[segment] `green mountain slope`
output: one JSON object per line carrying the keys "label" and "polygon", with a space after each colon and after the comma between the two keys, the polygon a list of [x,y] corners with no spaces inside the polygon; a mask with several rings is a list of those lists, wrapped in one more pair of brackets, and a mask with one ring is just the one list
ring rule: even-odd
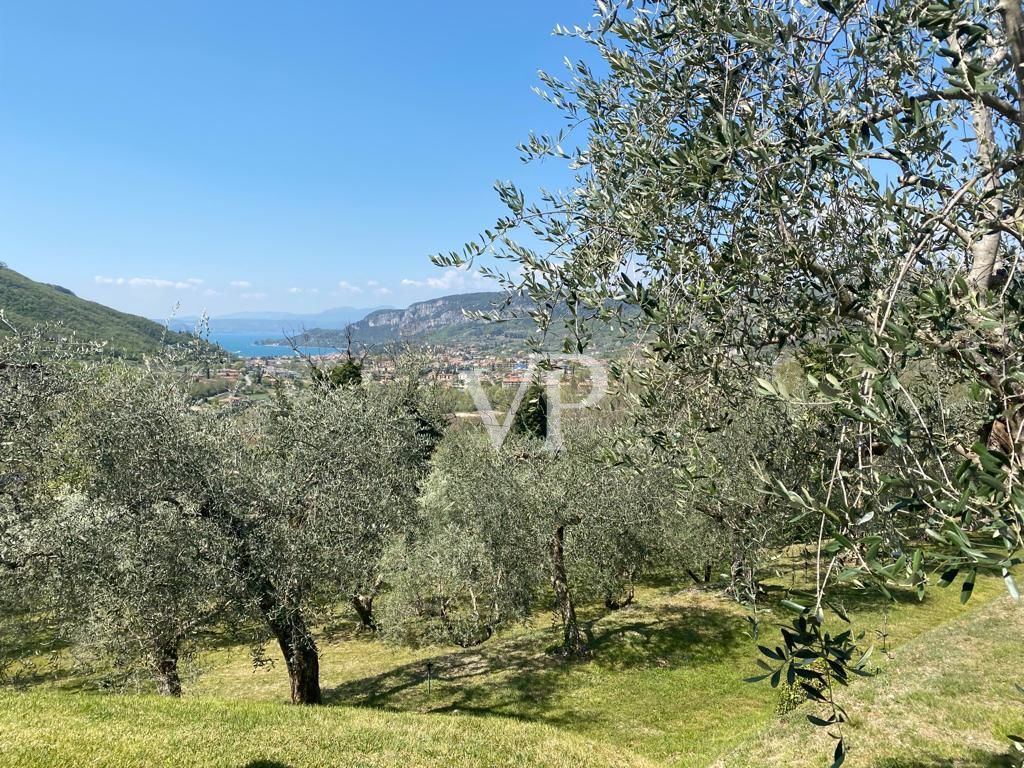
{"label": "green mountain slope", "polygon": [[108,342],[110,351],[114,354],[132,357],[159,349],[162,343],[183,343],[189,339],[185,334],[167,332],[163,326],[148,319],[114,310],[103,305],[82,299],[65,288],[34,281],[4,266],[0,266],[0,307],[9,323],[19,330],[26,330],[36,326],[60,324],[83,340]]}

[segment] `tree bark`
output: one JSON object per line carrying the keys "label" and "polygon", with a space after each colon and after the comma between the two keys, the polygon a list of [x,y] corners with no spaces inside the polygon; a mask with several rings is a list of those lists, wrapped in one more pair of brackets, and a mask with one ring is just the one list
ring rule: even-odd
{"label": "tree bark", "polygon": [[291,699],[293,704],[322,704],[322,695],[319,679],[319,658],[317,646],[300,613],[296,609],[266,616],[267,622],[276,639],[285,659],[291,685]]}
{"label": "tree bark", "polygon": [[[1018,94],[1024,93],[1024,13],[1022,9],[1020,0],[999,0],[998,7],[1003,20],[1007,41],[1007,46],[1018,84]],[[1018,103],[1018,114],[1022,122],[1021,129],[1024,133],[1024,116],[1020,112],[1020,107]],[[1023,134],[1020,139],[1024,139]]]}
{"label": "tree bark", "polygon": [[[1001,234],[993,225],[1000,218],[1003,198],[999,176],[995,171],[997,142],[991,112],[979,93],[971,97],[971,121],[976,143],[976,158],[981,169],[989,174],[984,183],[984,191],[988,199],[985,204],[987,211],[984,220],[975,232],[970,232],[968,247],[971,262],[968,275],[968,282],[977,289],[984,290],[992,285],[999,267]],[[958,35],[951,35],[947,40],[948,47],[961,56],[959,66],[964,79],[968,79],[967,63],[960,46]],[[1005,3],[1000,3],[1005,17]],[[1015,0],[1015,4],[1019,13],[1019,0]]]}
{"label": "tree bark", "polygon": [[624,594],[621,599],[608,590],[605,597],[605,607],[610,610],[618,610],[629,606],[633,603],[635,595],[635,590],[634,579],[635,571],[629,570],[621,574],[626,583]]}
{"label": "tree bark", "polygon": [[373,614],[373,607],[374,595],[352,594],[351,602],[360,620],[362,628],[374,632],[377,628]]}
{"label": "tree bark", "polygon": [[627,587],[624,597],[620,599],[611,594],[607,594],[605,598],[605,607],[610,610],[618,610],[629,606],[633,603],[635,595],[633,584]]}
{"label": "tree bark", "polygon": [[230,518],[231,533],[242,543],[238,565],[250,594],[258,601],[259,612],[277,641],[286,663],[291,685],[291,699],[293,704],[319,704],[323,702],[319,679],[319,659],[317,646],[305,623],[297,602],[282,599],[273,582],[260,567],[245,543],[248,539],[247,523],[239,518]]}
{"label": "tree bark", "polygon": [[733,531],[730,536],[731,561],[729,574],[730,584],[728,591],[737,602],[756,604],[761,591],[758,579],[756,553],[756,549],[752,549],[746,546],[741,532]]}
{"label": "tree bark", "polygon": [[182,687],[178,667],[179,654],[177,640],[169,640],[158,644],[154,652],[154,669],[157,679],[157,690],[160,695],[175,697],[180,697],[182,693]]}
{"label": "tree bark", "polygon": [[562,622],[563,632],[562,655],[567,656],[585,657],[589,655],[589,648],[579,625],[568,581],[564,558],[565,526],[561,525],[556,529],[550,540],[551,580],[556,600],[556,606]]}

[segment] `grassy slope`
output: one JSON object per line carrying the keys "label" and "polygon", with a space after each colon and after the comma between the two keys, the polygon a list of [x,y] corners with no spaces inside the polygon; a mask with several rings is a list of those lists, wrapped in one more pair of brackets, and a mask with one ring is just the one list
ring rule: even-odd
{"label": "grassy slope", "polygon": [[[475,649],[397,649],[355,636],[324,644],[323,674],[331,702],[397,711],[504,717],[549,724],[599,743],[621,747],[643,757],[676,766],[707,766],[721,755],[757,739],[778,720],[774,714],[778,694],[765,685],[744,684],[742,678],[757,671],[744,610],[711,592],[661,589],[642,591],[639,604],[613,615],[590,615],[596,658],[587,664],[563,664],[544,652],[556,642],[556,633],[542,617],[535,628],[519,630]],[[1003,594],[1001,584],[983,585],[967,608],[959,604],[957,590],[933,590],[923,606],[908,596],[888,608],[880,601],[849,595],[847,602],[855,605],[854,620],[871,643],[886,628],[894,662],[901,660],[908,642],[951,620],[971,620],[988,602]],[[241,649],[228,649],[206,655],[196,695],[286,700],[287,686],[282,668],[253,671]],[[811,736],[814,730],[799,714],[791,726],[794,733]],[[436,677],[428,697],[425,683],[426,659],[434,661]],[[762,616],[766,632],[771,632],[772,613]]]}
{"label": "grassy slope", "polygon": [[636,757],[611,747],[592,744],[550,727],[497,720],[482,721],[412,714],[398,714],[340,708],[301,709],[265,703],[190,700],[176,703],[151,696],[103,696],[35,692],[0,695],[0,764],[8,768],[115,768],[134,766],[265,768],[347,766],[382,768],[394,766],[548,766],[555,768],[584,765],[600,768],[644,766]]}
{"label": "grassy slope", "polygon": [[83,340],[107,341],[115,352],[131,356],[157,349],[165,337],[168,342],[177,343],[185,341],[185,336],[175,333],[166,333],[162,325],[141,317],[117,311],[96,303],[84,300],[60,288],[32,280],[10,269],[0,267],[0,306],[10,323],[20,330],[27,330],[37,325],[61,323]]}
{"label": "grassy slope", "polygon": [[[856,683],[840,697],[852,716],[846,733],[852,747],[847,765],[880,768],[992,768],[1009,765],[1007,733],[1024,733],[1024,703],[1013,687],[1014,682],[1024,682],[1020,651],[1024,630],[1024,607],[1004,595],[920,636],[898,649],[894,660],[878,678]],[[770,726],[733,753],[724,756],[715,766],[783,766],[794,768],[820,766],[832,743],[819,729],[810,728],[800,711]]]}
{"label": "grassy slope", "polygon": [[[199,657],[203,676],[191,684],[185,703],[40,691],[0,698],[0,764],[30,766],[74,763],[80,744],[95,761],[108,750],[126,766],[151,762],[164,744],[184,738],[183,749],[204,755],[205,765],[245,766],[257,757],[292,766],[331,764],[397,766],[437,763],[444,748],[450,765],[585,765],[760,766],[825,765],[828,745],[798,712],[781,721],[773,714],[778,694],[764,685],[746,685],[740,680],[755,669],[743,611],[711,592],[650,589],[639,593],[639,604],[609,616],[596,612],[589,617],[597,658],[588,664],[564,664],[545,653],[557,638],[546,617],[474,649],[399,649],[343,631],[323,646],[323,678],[332,705],[312,711],[276,705],[287,697],[286,675],[280,666],[253,671],[244,648],[222,648]],[[888,625],[880,602],[850,596],[856,623],[869,634],[887,627],[892,657],[879,677],[857,683],[849,692],[856,725],[849,734],[855,750],[847,765],[882,768],[997,764],[994,756],[1005,752],[1004,732],[1024,729],[1024,705],[1013,704],[1010,684],[993,671],[993,662],[1015,673],[1024,613],[1005,604],[998,584],[981,585],[968,607],[959,606],[956,590],[934,590],[923,606],[907,600],[888,607]],[[425,660],[433,660],[436,679],[427,695]],[[953,671],[960,662],[968,668],[963,690]],[[376,743],[385,752],[373,763],[364,751]],[[997,693],[997,706],[982,703],[982,692]],[[880,737],[890,725],[898,729],[899,741]],[[800,763],[801,751],[809,746],[811,759]]]}

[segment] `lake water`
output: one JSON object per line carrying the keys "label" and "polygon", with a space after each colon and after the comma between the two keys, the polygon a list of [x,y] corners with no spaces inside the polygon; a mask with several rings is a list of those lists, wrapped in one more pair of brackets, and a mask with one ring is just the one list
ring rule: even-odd
{"label": "lake water", "polygon": [[[293,356],[297,353],[290,346],[266,346],[255,344],[259,340],[273,336],[273,334],[263,333],[221,333],[211,332],[209,336],[210,341],[218,344],[226,350],[246,358],[255,357],[270,357]],[[311,355],[328,354],[335,352],[335,348],[307,347],[301,347],[302,353]]]}

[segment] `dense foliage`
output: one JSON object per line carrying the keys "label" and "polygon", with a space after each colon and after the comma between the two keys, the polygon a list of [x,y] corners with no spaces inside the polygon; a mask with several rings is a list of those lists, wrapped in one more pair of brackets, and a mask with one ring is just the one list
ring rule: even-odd
{"label": "dense foliage", "polygon": [[[564,301],[571,311],[565,330],[576,348],[587,344],[585,318],[623,319],[610,299],[639,308],[638,322],[651,339],[645,360],[628,373],[628,391],[649,434],[683,468],[694,463],[693,440],[649,422],[661,399],[701,399],[710,390],[738,405],[757,393],[793,406],[811,406],[829,433],[829,456],[809,451],[810,474],[764,468],[771,489],[817,527],[818,583],[775,656],[793,673],[842,684],[855,657],[824,629],[826,593],[835,580],[872,580],[879,586],[960,582],[966,599],[980,576],[1002,578],[1017,595],[1010,569],[1020,558],[1024,497],[1021,492],[1024,391],[1021,352],[1024,312],[1018,264],[1023,233],[1020,148],[1024,135],[1024,16],[1019,2],[767,2],[602,0],[592,27],[558,30],[582,42],[594,55],[571,65],[568,80],[544,74],[545,95],[565,116],[567,128],[551,136],[533,136],[521,148],[526,158],[563,158],[576,175],[572,189],[531,200],[510,184],[498,185],[510,214],[461,251],[435,257],[440,265],[462,267],[491,250],[515,265],[500,279],[548,309]],[[835,731],[837,765],[845,758],[841,710],[816,720]],[[803,369],[795,387],[780,374],[788,359]],[[722,426],[709,419],[688,426],[688,433]],[[563,323],[541,316],[541,325],[556,331]],[[832,671],[815,672],[815,659]]]}
{"label": "dense foliage", "polygon": [[687,561],[689,568],[706,569],[710,551],[680,521],[672,474],[606,465],[606,430],[587,417],[572,423],[568,443],[557,453],[546,451],[544,393],[536,388],[515,437],[498,452],[478,426],[449,430],[452,399],[426,384],[422,358],[412,354],[399,361],[400,380],[384,386],[326,376],[305,387],[279,388],[271,399],[224,406],[196,405],[188,361],[153,358],[144,366],[87,356],[43,335],[10,335],[4,342],[2,415],[8,431],[4,452],[1,598],[52,647],[70,643],[77,659],[112,685],[154,680],[159,691],[179,696],[184,685],[180,665],[217,633],[252,644],[257,663],[267,659],[265,643],[276,644],[289,675],[293,702],[318,703],[322,699],[317,631],[344,616],[354,616],[364,629],[409,642],[483,643],[496,630],[552,606],[563,632],[562,655],[589,656],[588,639],[575,611],[580,600],[601,600],[611,610],[630,603],[636,580],[665,567],[688,546],[704,559]]}
{"label": "dense foliage", "polygon": [[[158,359],[139,367],[93,360],[42,334],[12,327],[0,343],[0,600],[5,610],[112,663],[119,677],[153,676],[163,693],[181,693],[178,660],[212,631],[278,646],[297,702],[320,702],[318,630],[351,609],[364,629],[412,643],[482,644],[503,628],[550,608],[559,631],[558,657],[588,658],[595,650],[577,608],[586,600],[613,612],[633,601],[635,581],[656,574],[708,582],[719,572],[732,595],[749,606],[764,679],[818,705],[808,719],[834,736],[834,766],[845,761],[847,715],[835,692],[867,669],[870,656],[850,627],[842,589],[913,590],[957,584],[966,603],[982,578],[993,578],[1018,597],[1014,573],[1024,545],[1024,279],[1018,269],[1024,233],[1021,199],[1024,135],[1024,13],[1015,0],[846,3],[622,0],[598,3],[594,25],[558,31],[587,45],[592,58],[572,64],[568,80],[542,75],[547,97],[567,118],[565,130],[523,144],[526,159],[563,159],[574,175],[574,188],[532,199],[510,184],[497,188],[510,213],[463,250],[434,258],[442,266],[466,268],[490,253],[510,263],[508,271],[482,266],[505,284],[509,306],[524,306],[551,343],[579,352],[624,327],[640,349],[615,364],[613,409],[572,420],[557,451],[544,444],[555,405],[540,385],[529,386],[505,444],[495,450],[477,427],[451,425],[450,410],[428,389],[422,360],[390,387],[368,384],[351,355],[332,371],[314,369],[314,387],[279,388],[271,400],[218,409],[196,406],[185,366]],[[794,613],[773,642],[760,613],[766,561],[796,547],[810,553],[810,588],[792,586],[780,603]]]}

